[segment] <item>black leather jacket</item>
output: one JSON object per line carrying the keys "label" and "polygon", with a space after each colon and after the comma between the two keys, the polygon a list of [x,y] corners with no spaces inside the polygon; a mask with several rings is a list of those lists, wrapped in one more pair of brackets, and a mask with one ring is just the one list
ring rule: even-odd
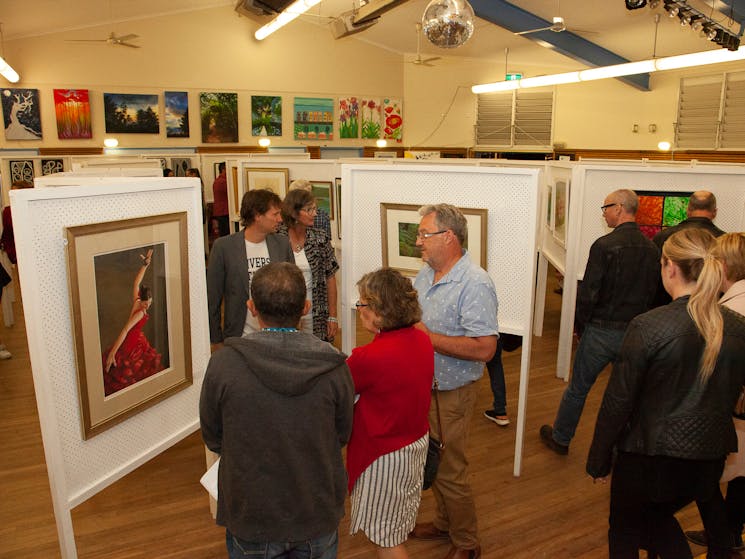
{"label": "black leather jacket", "polygon": [[627,329],[619,359],[615,362],[598,417],[586,468],[591,477],[603,477],[611,471],[614,446],[621,451],[646,455],[704,460],[723,459],[730,452],[737,451],[737,440],[732,419],[732,412],[745,380],[745,317],[721,306],[724,322],[724,336],[716,367],[706,384],[701,384],[698,373],[699,363],[704,343],[686,309],[689,297],[685,296],[635,318]]}
{"label": "black leather jacket", "polygon": [[631,319],[651,308],[660,274],[659,254],[653,243],[642,234],[635,222],[627,222],[619,225],[610,233],[599,238],[592,244],[583,280],[578,289],[575,323],[577,332],[581,334],[586,324],[590,322],[602,327],[624,330]]}

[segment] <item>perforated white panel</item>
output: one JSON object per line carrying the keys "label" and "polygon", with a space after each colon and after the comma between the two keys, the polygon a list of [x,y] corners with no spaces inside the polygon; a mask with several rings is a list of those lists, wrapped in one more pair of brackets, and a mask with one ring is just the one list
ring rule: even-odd
{"label": "perforated white panel", "polygon": [[[473,168],[450,166],[388,166],[384,167],[370,166],[342,165],[344,196],[351,198],[350,214],[345,214],[342,240],[344,249],[345,267],[351,267],[350,273],[345,275],[345,293],[350,300],[356,297],[355,282],[361,275],[382,266],[380,203],[384,202],[422,205],[434,203],[449,203],[460,207],[488,209],[487,269],[495,284],[498,293],[500,330],[520,334],[529,332],[532,308],[536,246],[536,216],[538,204],[538,170],[489,168],[485,167]],[[352,239],[346,239],[348,229],[352,230]]]}
{"label": "perforated white panel", "polygon": [[[40,412],[46,445],[57,437],[64,471],[64,493],[71,507],[90,496],[156,453],[163,450],[197,428],[199,392],[209,353],[199,182],[192,179],[143,179],[152,183],[152,189],[132,191],[138,179],[111,179],[104,189],[100,185],[38,189],[22,192],[13,203],[27,223],[16,230],[16,242],[21,252],[22,284],[37,395],[40,407],[50,402],[54,409]],[[189,286],[192,351],[193,385],[87,441],[82,440],[67,274],[64,230],[69,226],[112,221],[182,211],[188,215]],[[48,462],[56,449],[47,448]],[[81,178],[81,185],[93,180]]]}

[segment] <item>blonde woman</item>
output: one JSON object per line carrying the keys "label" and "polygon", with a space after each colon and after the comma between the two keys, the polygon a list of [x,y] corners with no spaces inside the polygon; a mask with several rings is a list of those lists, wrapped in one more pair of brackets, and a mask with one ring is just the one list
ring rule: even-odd
{"label": "blonde woman", "polygon": [[[745,378],[745,318],[717,304],[722,278],[722,268],[712,253],[714,237],[702,229],[689,228],[672,235],[663,246],[661,264],[662,282],[672,298],[672,303],[637,316],[629,325],[603,399],[586,468],[594,482],[605,483],[612,468],[609,539],[609,559],[638,558],[639,547],[654,548],[661,558],[690,559],[692,554],[674,513],[693,500],[709,501],[717,490],[727,454],[737,449],[737,440],[731,415]],[[727,530],[722,526],[711,533],[708,559],[727,558],[729,554]],[[614,465],[614,448],[618,452]]]}

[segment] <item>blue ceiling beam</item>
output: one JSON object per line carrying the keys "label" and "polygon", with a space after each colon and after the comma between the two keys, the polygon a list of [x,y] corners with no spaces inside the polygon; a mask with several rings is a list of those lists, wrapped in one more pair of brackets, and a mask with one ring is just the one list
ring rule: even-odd
{"label": "blue ceiling beam", "polygon": [[735,6],[735,0],[704,0],[705,3],[725,16],[739,23],[740,25],[740,29],[739,34],[742,36],[745,25],[745,7],[742,2],[739,2],[739,8]]}
{"label": "blue ceiling beam", "polygon": [[[555,32],[548,30],[522,36],[590,67],[598,67],[626,63],[630,61],[569,31]],[[547,21],[504,0],[469,0],[476,15],[481,18],[513,32],[518,32],[550,26],[552,22]],[[642,91],[649,91],[649,73],[616,78]]]}

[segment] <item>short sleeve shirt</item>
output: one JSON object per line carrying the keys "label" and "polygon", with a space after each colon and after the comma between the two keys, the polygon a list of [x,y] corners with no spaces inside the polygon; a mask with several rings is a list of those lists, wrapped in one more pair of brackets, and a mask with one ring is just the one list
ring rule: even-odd
{"label": "short sleeve shirt", "polygon": [[[423,313],[422,322],[433,332],[450,336],[480,337],[498,334],[497,315],[498,304],[496,292],[492,280],[486,272],[471,261],[465,250],[463,256],[444,277],[434,284],[434,270],[425,264],[416,277],[414,284]],[[484,362],[459,359],[435,352],[435,374],[440,390],[452,390],[476,381],[483,375]]]}

